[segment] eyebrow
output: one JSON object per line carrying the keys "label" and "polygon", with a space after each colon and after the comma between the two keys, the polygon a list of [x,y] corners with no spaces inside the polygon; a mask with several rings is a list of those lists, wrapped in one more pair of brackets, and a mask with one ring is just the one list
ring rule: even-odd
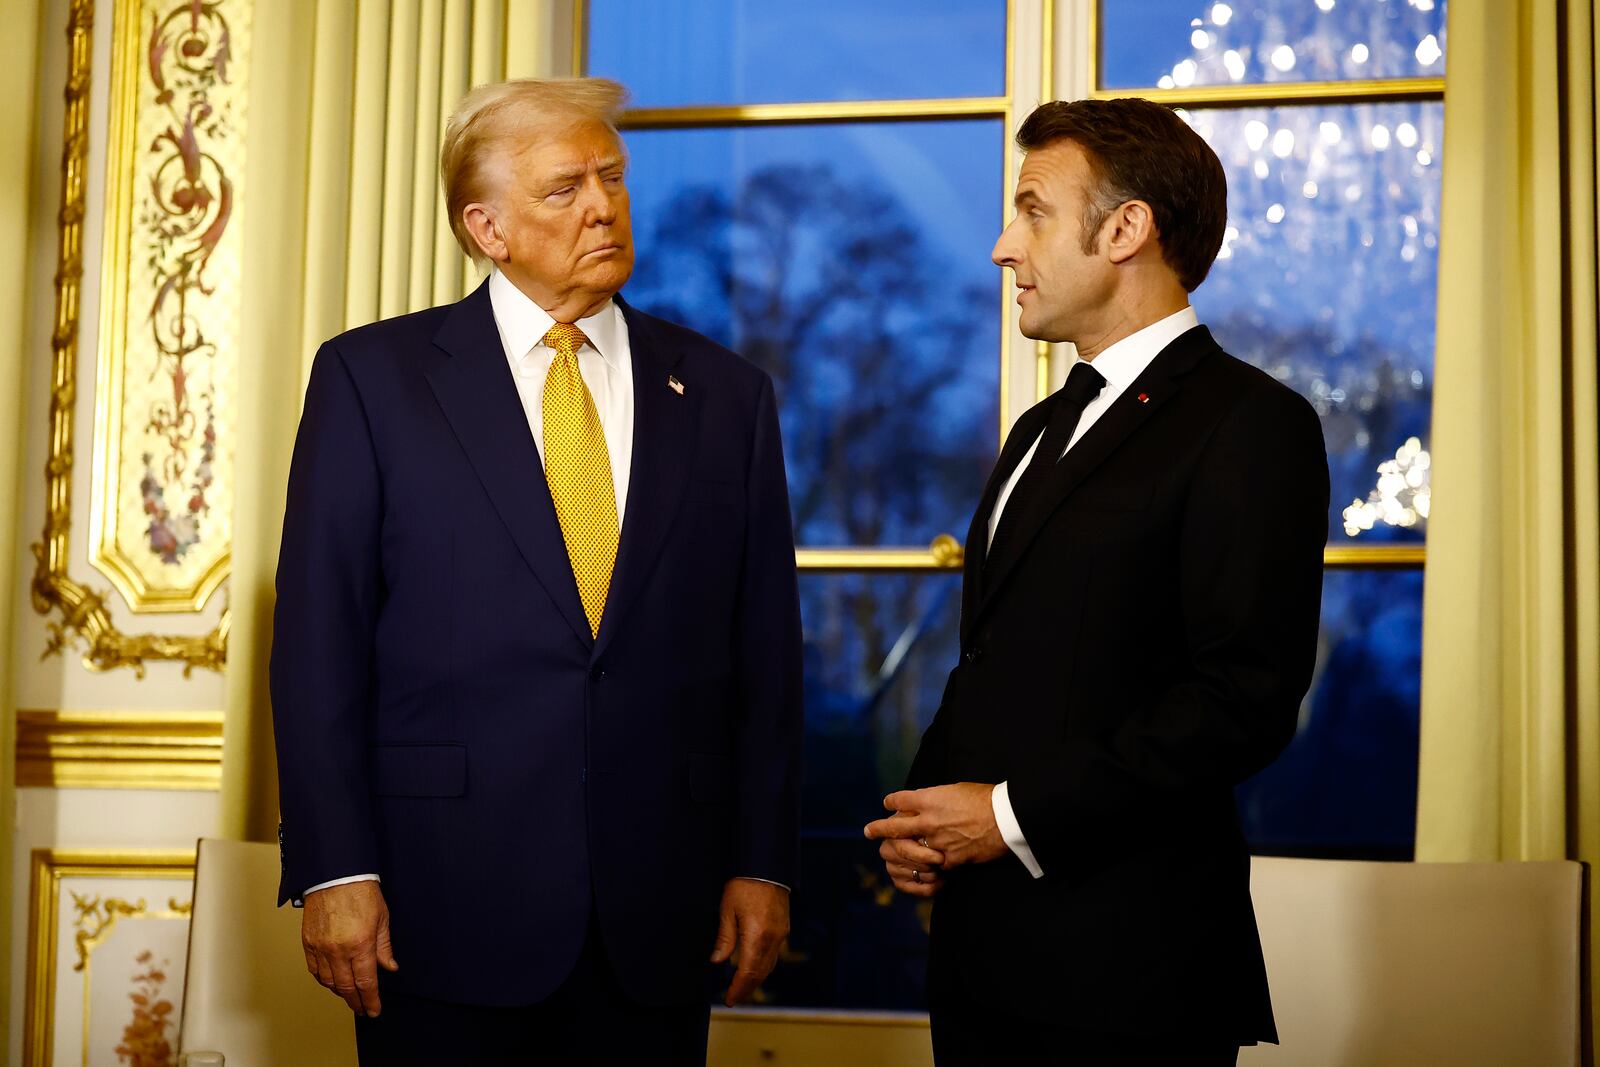
{"label": "eyebrow", "polygon": [[[563,183],[573,181],[581,177],[590,170],[586,165],[574,168],[570,168],[555,172],[546,176],[546,183]],[[600,161],[596,169],[601,173],[621,168],[625,165],[625,159],[620,156],[614,156]]]}
{"label": "eyebrow", "polygon": [[1015,194],[1013,203],[1015,208],[1020,209],[1029,203],[1036,204],[1042,204],[1043,202],[1036,192],[1032,190],[1023,190]]}

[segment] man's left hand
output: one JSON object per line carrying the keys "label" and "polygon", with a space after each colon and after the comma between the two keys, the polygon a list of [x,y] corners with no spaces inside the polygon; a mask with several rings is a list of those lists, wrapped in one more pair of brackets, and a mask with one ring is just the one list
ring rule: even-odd
{"label": "man's left hand", "polygon": [[994,817],[991,797],[994,785],[974,783],[957,783],[916,790],[895,792],[885,798],[884,807],[895,815],[868,824],[864,831],[869,840],[910,839],[943,854],[945,871],[964,864],[987,862],[1003,857],[1009,851]]}
{"label": "man's left hand", "polygon": [[774,968],[783,943],[790,930],[789,890],[781,886],[749,878],[734,878],[726,883],[721,905],[720,923],[711,961],[719,964],[733,958],[737,969],[724,1002],[730,1007],[749,999]]}

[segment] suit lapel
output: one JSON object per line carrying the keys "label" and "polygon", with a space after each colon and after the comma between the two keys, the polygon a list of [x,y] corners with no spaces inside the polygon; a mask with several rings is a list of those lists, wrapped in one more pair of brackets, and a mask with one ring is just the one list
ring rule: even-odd
{"label": "suit lapel", "polygon": [[592,640],[540,459],[496,328],[486,282],[451,309],[433,342],[452,357],[426,375],[438,402],[484,488],[526,562],[570,626],[586,644]]}
{"label": "suit lapel", "polygon": [[694,433],[700,394],[692,388],[679,395],[667,382],[682,353],[662,337],[653,320],[617,298],[628,327],[634,382],[634,429],[629,485],[617,559],[593,656],[600,657],[644,589],[657,562],[686,490],[694,446]]}
{"label": "suit lapel", "polygon": [[961,641],[965,643],[983,595],[983,577],[987,553],[989,520],[999,494],[1032,444],[1043,430],[1047,419],[1049,403],[1044,401],[1023,413],[1012,426],[970,524],[964,548],[961,624]]}
{"label": "suit lapel", "polygon": [[1207,354],[1218,347],[1204,326],[1192,329],[1170,343],[1122,393],[1074,446],[1065,454],[1020,517],[1013,541],[985,582],[978,613],[985,609],[1028,551],[1051,516],[1089,476],[1116,451],[1127,438],[1145,424],[1180,387],[1179,379]]}

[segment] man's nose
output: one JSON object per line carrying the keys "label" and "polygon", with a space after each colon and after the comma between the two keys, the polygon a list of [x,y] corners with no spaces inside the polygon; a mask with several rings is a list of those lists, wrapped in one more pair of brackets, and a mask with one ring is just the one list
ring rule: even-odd
{"label": "man's nose", "polygon": [[585,221],[591,224],[609,225],[617,219],[617,204],[606,183],[596,177],[585,183],[583,194],[585,201]]}
{"label": "man's nose", "polygon": [[1014,223],[1004,229],[994,245],[991,255],[992,262],[1000,266],[1016,268],[1022,256],[1011,238]]}

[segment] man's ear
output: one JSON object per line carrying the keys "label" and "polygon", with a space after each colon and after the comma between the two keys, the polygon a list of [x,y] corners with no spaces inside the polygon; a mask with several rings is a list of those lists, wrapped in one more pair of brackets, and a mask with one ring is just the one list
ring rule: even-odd
{"label": "man's ear", "polygon": [[1110,216],[1107,248],[1110,259],[1116,265],[1131,259],[1147,246],[1159,241],[1152,209],[1147,202],[1140,200],[1130,200],[1119,206]]}
{"label": "man's ear", "polygon": [[482,203],[474,202],[463,207],[463,224],[484,256],[495,263],[503,263],[510,257],[505,238],[491,207]]}

